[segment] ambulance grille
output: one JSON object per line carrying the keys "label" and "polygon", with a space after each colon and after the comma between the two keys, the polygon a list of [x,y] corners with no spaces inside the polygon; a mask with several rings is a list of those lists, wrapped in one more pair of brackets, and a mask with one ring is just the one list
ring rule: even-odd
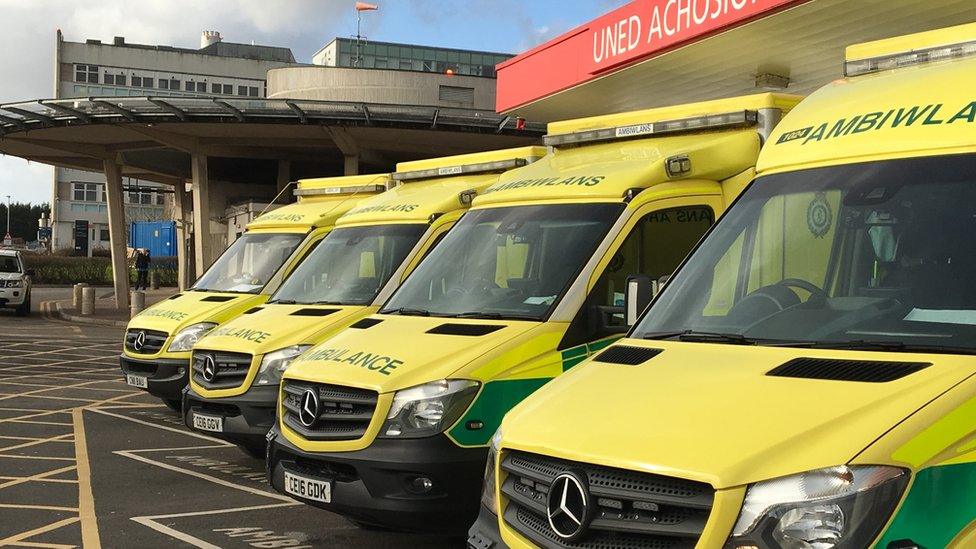
{"label": "ambulance grille", "polygon": [[[708,484],[677,478],[575,462],[510,450],[502,455],[501,467],[508,475],[501,489],[509,501],[502,515],[509,527],[539,546],[548,548],[617,549],[681,549],[694,547],[702,534],[713,504],[714,490]],[[568,471],[576,472],[587,479],[590,500],[595,507],[592,519],[583,538],[569,545],[551,529],[546,516],[549,489],[556,477]]]}
{"label": "ambulance grille", "polygon": [[[125,349],[133,353],[147,355],[152,355],[160,352],[169,335],[166,332],[136,329],[132,329],[127,331],[125,338]],[[145,333],[144,342],[138,351],[135,347],[140,333]]]}
{"label": "ambulance grille", "polygon": [[[378,400],[378,392],[369,390],[333,385],[294,381],[284,381],[281,412],[284,424],[307,440],[324,441],[358,440],[365,435],[375,412]],[[302,422],[302,405],[306,392],[314,391],[318,398],[318,407],[315,419],[309,426]]]}
{"label": "ambulance grille", "polygon": [[[250,369],[253,358],[251,354],[205,351],[193,352],[192,365],[193,381],[207,390],[231,389],[240,387],[244,382]],[[205,377],[208,359],[213,359],[214,372],[210,381]]]}
{"label": "ambulance grille", "polygon": [[843,381],[881,383],[893,381],[917,372],[929,366],[929,363],[909,362],[873,361],[805,358],[797,358],[767,372],[767,376]]}

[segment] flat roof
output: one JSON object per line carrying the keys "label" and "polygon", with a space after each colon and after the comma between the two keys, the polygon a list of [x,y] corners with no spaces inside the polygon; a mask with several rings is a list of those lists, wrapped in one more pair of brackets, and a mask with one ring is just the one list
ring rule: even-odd
{"label": "flat roof", "polygon": [[190,178],[190,150],[200,150],[210,156],[214,179],[273,184],[276,179],[275,160],[293,161],[293,178],[341,175],[344,154],[359,154],[361,171],[392,172],[397,162],[536,144],[546,130],[543,124],[529,123],[519,130],[515,118],[484,110],[309,100],[147,96],[46,100],[0,104],[0,153],[61,167],[102,171],[105,159],[121,158],[125,175],[168,184]]}
{"label": "flat roof", "polygon": [[[734,2],[677,2],[673,0],[635,0],[497,66],[497,111],[537,120],[550,121],[620,112],[770,91],[806,94],[843,75],[844,47],[852,44],[976,21],[976,12],[972,0],[887,0],[882,3],[852,2],[848,0],[758,0],[743,3],[738,11]],[[725,6],[714,15],[677,10],[683,5]]]}

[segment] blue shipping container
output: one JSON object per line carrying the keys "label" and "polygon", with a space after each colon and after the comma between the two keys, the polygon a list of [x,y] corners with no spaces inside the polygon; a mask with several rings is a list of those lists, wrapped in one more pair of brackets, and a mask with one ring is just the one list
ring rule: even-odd
{"label": "blue shipping container", "polygon": [[129,236],[129,248],[148,248],[152,257],[167,257],[176,255],[176,233],[174,221],[153,221],[149,222],[131,222]]}

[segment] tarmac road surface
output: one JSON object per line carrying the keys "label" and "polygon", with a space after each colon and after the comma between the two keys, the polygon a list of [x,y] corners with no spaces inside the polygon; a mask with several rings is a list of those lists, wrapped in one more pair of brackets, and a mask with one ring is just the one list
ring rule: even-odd
{"label": "tarmac road surface", "polygon": [[464,547],[463,540],[361,530],[334,514],[298,503],[269,489],[264,479],[264,462],[246,456],[234,446],[187,430],[178,416],[146,393],[123,384],[117,360],[123,329],[73,324],[54,319],[43,302],[69,295],[70,289],[51,288],[35,293],[36,312],[28,318],[17,318],[12,311],[0,311],[0,546],[27,547],[229,547],[256,548],[371,547],[389,549],[404,547]]}

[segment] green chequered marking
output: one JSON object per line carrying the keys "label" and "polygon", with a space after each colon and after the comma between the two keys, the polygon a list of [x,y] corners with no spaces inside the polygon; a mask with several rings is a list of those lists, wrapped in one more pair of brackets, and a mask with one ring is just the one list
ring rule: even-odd
{"label": "green chequered marking", "polygon": [[906,499],[889,527],[875,547],[879,549],[884,549],[894,540],[911,539],[921,547],[934,549],[946,547],[953,538],[976,519],[976,462],[928,468],[918,472]]}
{"label": "green chequered marking", "polygon": [[612,336],[607,338],[590,343],[580,345],[561,351],[563,372],[580,363],[593,354],[617,341],[622,336]]}
{"label": "green chequered marking", "polygon": [[[537,378],[535,379],[513,379],[493,381],[486,383],[476,400],[461,419],[448,433],[451,438],[460,445],[465,446],[486,445],[499,426],[504,415],[513,407],[553,378]],[[470,421],[480,421],[485,425],[479,430],[468,430],[465,425]]]}

